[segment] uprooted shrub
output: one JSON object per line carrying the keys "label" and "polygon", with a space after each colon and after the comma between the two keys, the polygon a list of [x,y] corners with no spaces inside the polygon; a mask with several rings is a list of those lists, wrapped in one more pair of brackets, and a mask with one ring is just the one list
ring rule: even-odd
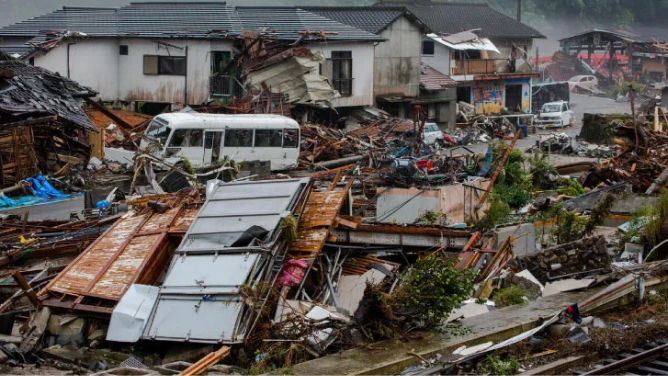
{"label": "uprooted shrub", "polygon": [[402,272],[397,288],[390,294],[385,295],[385,305],[392,310],[391,314],[395,317],[402,316],[408,319],[419,321],[427,326],[438,325],[455,309],[460,302],[468,298],[473,290],[474,270],[459,271],[453,268],[452,262],[437,255],[432,255],[419,260],[411,267]]}
{"label": "uprooted shrub", "polygon": [[610,215],[612,208],[617,200],[617,197],[609,193],[604,195],[601,199],[592,209],[589,217],[579,216],[574,212],[566,209],[562,203],[558,203],[552,206],[542,217],[543,221],[554,220],[552,231],[552,235],[555,239],[557,244],[562,244],[576,241],[585,237],[591,236],[596,226],[600,226],[606,218]]}
{"label": "uprooted shrub", "polygon": [[[635,216],[639,221],[645,224],[639,232],[642,240],[648,243],[653,248],[666,239],[668,239],[668,192],[664,191],[654,205],[643,207]],[[658,258],[660,259],[664,257],[668,246],[664,245],[653,254],[654,259]]]}
{"label": "uprooted shrub", "polygon": [[[497,180],[493,188],[493,195],[500,201],[505,203],[511,208],[518,209],[526,205],[532,199],[532,177],[527,171],[524,165],[527,159],[523,152],[518,149],[513,149],[510,153],[503,169],[499,175]],[[502,141],[491,145],[496,163],[500,163],[507,150],[507,145]],[[490,172],[495,170],[491,168]]]}
{"label": "uprooted shrub", "polygon": [[480,373],[495,375],[513,375],[517,373],[520,365],[518,360],[513,356],[508,356],[505,360],[501,359],[498,355],[493,354],[487,356],[480,369]]}
{"label": "uprooted shrub", "polygon": [[475,223],[474,228],[478,231],[485,231],[490,230],[494,228],[498,225],[503,223],[511,214],[511,210],[509,205],[496,197],[492,197],[490,200],[490,205],[484,216],[479,220]]}
{"label": "uprooted shrub", "polygon": [[551,189],[555,182],[550,179],[550,175],[558,175],[556,168],[552,165],[548,159],[548,154],[539,149],[534,151],[533,156],[529,159],[530,165],[529,171],[530,173],[533,186],[539,189]]}
{"label": "uprooted shrub", "polygon": [[512,285],[510,287],[498,290],[492,298],[496,306],[500,308],[512,305],[520,304],[524,302],[524,297],[527,295],[525,290],[521,287],[517,285]]}

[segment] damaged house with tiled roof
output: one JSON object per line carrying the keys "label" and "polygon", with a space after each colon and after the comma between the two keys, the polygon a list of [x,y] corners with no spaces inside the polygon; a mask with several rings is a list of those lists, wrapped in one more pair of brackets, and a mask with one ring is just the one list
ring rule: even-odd
{"label": "damaged house with tiled roof", "polygon": [[[252,50],[246,34],[257,30],[264,39],[290,48],[307,47],[310,61],[303,62],[300,68],[313,76],[300,83],[300,89],[292,91],[290,101],[335,108],[373,105],[373,64],[374,44],[384,40],[374,34],[295,7],[236,7],[220,2],[137,2],[118,8],[83,8],[69,7],[0,29],[4,45],[0,49],[17,54],[27,63],[46,68],[91,87],[98,92],[101,100],[131,103],[145,103],[164,109],[165,104],[198,105],[211,101],[246,95],[249,88],[244,86],[244,70],[249,67],[240,60]],[[292,86],[274,82],[259,82],[260,89],[275,92],[291,90]],[[322,91],[324,81],[329,82],[329,95],[321,101],[303,93]],[[325,66],[330,67],[331,74],[323,74]]]}
{"label": "damaged house with tiled roof", "polygon": [[422,21],[402,5],[381,7],[376,6],[366,7],[306,7],[307,10],[378,35],[386,40],[375,47],[374,76],[374,97],[375,105],[395,116],[412,119],[415,106],[419,106],[427,116],[429,122],[437,123],[442,130],[448,130],[454,127],[456,111],[455,101],[456,97],[455,88],[456,82],[444,74],[422,63],[421,39],[432,32]]}
{"label": "damaged house with tiled roof", "polygon": [[389,0],[375,5],[381,7],[394,7],[401,3],[413,14],[419,18],[434,33],[423,36],[422,43],[422,62],[436,70],[449,76],[457,82],[457,100],[473,104],[477,113],[500,113],[504,108],[512,112],[531,113],[531,86],[534,75],[532,68],[529,64],[535,38],[546,38],[540,32],[491,8],[485,3],[467,3],[443,2],[427,0],[395,1]]}

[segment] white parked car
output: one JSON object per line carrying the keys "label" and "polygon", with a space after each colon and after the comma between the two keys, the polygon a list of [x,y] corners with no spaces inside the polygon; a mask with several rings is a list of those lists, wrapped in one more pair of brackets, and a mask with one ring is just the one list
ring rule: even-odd
{"label": "white parked car", "polygon": [[598,86],[598,80],[595,76],[591,75],[580,75],[572,77],[568,82],[569,84],[569,88],[571,91],[577,86],[586,89],[590,89]]}
{"label": "white parked car", "polygon": [[426,123],[424,127],[424,142],[430,145],[446,146],[446,143],[444,139],[443,133],[440,129],[436,123]]}
{"label": "white parked car", "polygon": [[574,113],[570,108],[569,102],[559,101],[557,102],[550,102],[543,105],[537,119],[536,124],[540,128],[552,128],[570,126],[574,125],[575,119]]}

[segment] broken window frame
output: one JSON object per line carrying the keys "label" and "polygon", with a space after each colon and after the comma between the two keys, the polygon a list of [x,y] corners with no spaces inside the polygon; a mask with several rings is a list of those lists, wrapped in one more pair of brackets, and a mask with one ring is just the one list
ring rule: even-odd
{"label": "broken window frame", "polygon": [[331,62],[331,70],[332,74],[331,79],[333,88],[339,92],[342,97],[348,97],[353,95],[353,66],[352,51],[332,51],[330,60]]}
{"label": "broken window frame", "polygon": [[[204,140],[203,129],[179,129],[174,131],[172,137],[170,138],[168,148],[200,147],[202,147]],[[186,144],[186,140],[188,141]]]}
{"label": "broken window frame", "polygon": [[[187,76],[187,60],[185,56],[174,56],[152,55],[143,55],[143,71],[144,75],[157,75],[180,76]],[[173,66],[172,67],[177,69],[171,72],[167,72],[167,61],[172,61]],[[173,64],[177,61],[182,61],[182,65]],[[154,64],[156,66],[150,66]]]}
{"label": "broken window frame", "polygon": [[283,134],[283,148],[298,148],[299,146],[300,139],[299,130],[297,129],[284,129]]}

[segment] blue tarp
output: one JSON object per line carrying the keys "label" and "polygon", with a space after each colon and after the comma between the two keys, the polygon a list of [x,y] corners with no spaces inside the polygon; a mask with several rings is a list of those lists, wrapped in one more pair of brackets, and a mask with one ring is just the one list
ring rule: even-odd
{"label": "blue tarp", "polygon": [[47,198],[64,198],[71,197],[57,190],[41,175],[38,175],[34,178],[28,178],[24,180],[31,183],[31,187],[35,196]]}
{"label": "blue tarp", "polygon": [[491,164],[493,160],[493,149],[489,147],[485,155],[485,159],[483,163],[482,167],[479,173],[478,172],[478,176],[485,176],[489,171]]}
{"label": "blue tarp", "polygon": [[1,193],[0,194],[0,208],[8,208],[22,206],[26,206],[55,201],[60,201],[57,199],[67,199],[75,196],[65,194],[54,188],[42,175],[39,175],[34,178],[28,178],[24,180],[30,183],[30,187],[34,194],[30,196],[23,196],[10,198]]}

